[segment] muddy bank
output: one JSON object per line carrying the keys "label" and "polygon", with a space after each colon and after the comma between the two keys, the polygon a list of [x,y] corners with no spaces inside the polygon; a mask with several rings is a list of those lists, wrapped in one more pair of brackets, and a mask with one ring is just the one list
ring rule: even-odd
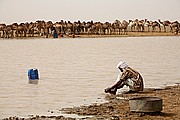
{"label": "muddy bank", "polygon": [[[88,106],[84,106],[73,108],[66,108],[62,109],[65,113],[83,115],[94,115],[94,118],[87,118],[90,119],[110,119],[108,120],[114,119],[119,120],[117,119],[126,120],[136,120],[153,119],[162,119],[164,120],[175,119],[179,120],[180,118],[180,105],[179,107],[180,101],[180,86],[178,85],[171,87],[167,87],[164,89],[145,89],[145,91],[137,93],[130,93],[119,95],[113,96],[107,95],[106,98],[109,102],[102,104],[98,105],[96,104]],[[130,112],[129,102],[128,99],[135,97],[141,97],[143,96],[150,96],[150,97],[154,96],[161,97],[163,101],[163,110],[159,113],[136,113]]]}
{"label": "muddy bank", "polygon": [[[92,120],[100,119],[113,120],[120,120],[118,119],[125,120],[142,120],[146,119],[151,120],[156,120],[160,119],[164,120],[175,119],[179,120],[180,118],[180,105],[179,107],[180,101],[180,85],[178,84],[175,86],[170,86],[163,89],[146,89],[142,92],[136,93],[131,93],[121,94],[113,96],[111,95],[107,95],[106,98],[108,102],[101,104],[93,104],[88,106],[84,106],[69,108],[64,108],[60,110],[64,113],[69,114],[75,114],[83,116],[87,116],[89,115],[90,117],[83,118],[79,118],[77,119],[79,120],[83,119]],[[151,96],[161,97],[163,101],[163,110],[159,113],[138,113],[130,112],[129,102],[128,99],[135,97],[141,97],[143,96],[148,96],[153,97]],[[36,115],[28,118],[22,118],[14,117],[14,119],[19,120],[17,119],[32,120],[76,120],[77,118],[66,118],[63,116],[40,116]],[[12,120],[13,117],[9,118],[5,118],[4,120]]]}

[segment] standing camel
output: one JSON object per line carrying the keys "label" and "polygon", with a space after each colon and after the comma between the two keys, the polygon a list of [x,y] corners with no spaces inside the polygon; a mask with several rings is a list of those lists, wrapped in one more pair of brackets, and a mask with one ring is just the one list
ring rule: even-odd
{"label": "standing camel", "polygon": [[[135,27],[138,32],[142,31],[141,30],[141,28],[140,21],[138,19],[135,19],[133,22]],[[142,22],[142,21],[141,20],[141,22]]]}
{"label": "standing camel", "polygon": [[[136,31],[137,30],[139,32],[143,32],[144,30],[144,26],[147,20],[148,19],[138,21],[140,20],[137,19],[133,20],[135,21],[129,20],[130,27],[132,32]],[[136,30],[135,31],[135,29],[136,29]]]}
{"label": "standing camel", "polygon": [[80,34],[82,30],[81,29],[81,22],[79,21],[76,22],[76,21],[73,23],[74,29],[75,34]]}
{"label": "standing camel", "polygon": [[94,25],[93,21],[89,21],[87,22],[83,22],[84,28],[84,33],[88,34],[91,33],[92,27],[93,23]]}
{"label": "standing camel", "polygon": [[92,25],[92,29],[95,35],[96,34],[100,34],[101,36],[102,28],[102,24],[104,24],[100,22],[96,22]]}
{"label": "standing camel", "polygon": [[123,20],[120,26],[121,31],[124,31],[121,33],[126,34],[127,34],[127,28],[129,24],[130,23],[125,20]]}
{"label": "standing camel", "polygon": [[[0,24],[0,37],[4,37],[3,38],[5,37],[5,32],[6,24]],[[1,33],[2,33],[2,34],[1,35]]]}
{"label": "standing camel", "polygon": [[[161,32],[161,27],[160,27],[160,24],[157,21],[147,21],[148,24],[148,30],[150,26],[152,27],[152,32],[154,32],[156,27],[159,29],[159,32]],[[148,31],[149,31],[149,30]]]}
{"label": "standing camel", "polygon": [[29,36],[33,37],[35,32],[34,33],[35,29],[35,23],[31,22],[25,25],[27,25],[27,30],[28,28],[27,32],[28,36]]}
{"label": "standing camel", "polygon": [[130,20],[129,19],[129,24],[131,31],[131,32],[135,32],[136,25],[137,25],[136,21]]}
{"label": "standing camel", "polygon": [[105,35],[107,30],[107,34],[111,34],[111,29],[110,31],[111,23],[107,22],[106,22],[102,24],[102,30]]}
{"label": "standing camel", "polygon": [[27,25],[26,27],[25,23],[20,23],[17,27],[17,38],[20,34],[20,37],[23,37],[21,36],[26,37],[27,29]]}
{"label": "standing camel", "polygon": [[65,34],[66,32],[69,36],[69,34],[74,34],[75,30],[74,32],[74,27],[73,23],[69,22],[71,21],[66,22],[65,20],[65,26],[66,24],[65,30]]}
{"label": "standing camel", "polygon": [[176,22],[173,22],[170,24],[171,32],[177,34],[178,32],[179,30],[180,32],[180,23],[178,21],[174,21]]}
{"label": "standing camel", "polygon": [[50,35],[51,37],[51,32],[53,25],[52,21],[47,21],[49,22],[45,22],[44,27],[44,33],[47,39]]}
{"label": "standing camel", "polygon": [[140,20],[139,23],[138,27],[139,25],[139,30],[142,32],[144,32],[145,26],[146,21],[147,23],[147,19],[143,20]]}
{"label": "standing camel", "polygon": [[53,25],[56,29],[59,35],[60,34],[65,34],[65,30],[66,26],[65,22],[62,20],[59,22],[54,23],[54,25]]}
{"label": "standing camel", "polygon": [[120,36],[120,30],[121,22],[119,20],[115,20],[112,24],[111,28],[112,28],[114,33],[117,34],[117,32]]}
{"label": "standing camel", "polygon": [[159,23],[163,25],[164,31],[165,33],[166,31],[166,27],[167,27],[171,24],[170,21],[166,20],[167,21],[162,21],[159,19],[158,18]]}

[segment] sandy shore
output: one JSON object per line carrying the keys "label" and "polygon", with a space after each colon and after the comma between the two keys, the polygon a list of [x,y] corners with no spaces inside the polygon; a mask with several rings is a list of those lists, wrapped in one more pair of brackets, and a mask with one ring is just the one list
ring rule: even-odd
{"label": "sandy shore", "polygon": [[[179,33],[175,35],[174,33],[168,32],[127,32],[127,34],[123,34],[119,35],[117,34],[107,35],[109,34],[104,35],[100,35],[96,34],[97,35],[93,34],[95,35],[90,34],[90,35],[85,34],[83,35],[84,34],[78,35],[63,35],[63,37],[59,35],[60,36],[56,39],[67,38],[97,38],[112,37],[148,37],[163,36],[180,36],[180,33]],[[35,36],[33,37],[21,37],[9,38],[10,39],[17,39],[21,40],[26,39],[32,39],[43,38],[47,38],[44,36]],[[0,38],[0,40],[4,40],[9,39],[7,38]],[[53,38],[52,36],[46,39]]]}
{"label": "sandy shore", "polygon": [[[75,35],[75,37],[86,38],[94,38],[109,37],[150,37],[153,36],[151,37],[158,36],[180,36],[180,34],[178,34],[176,35],[170,32],[127,32],[127,34],[115,35]],[[69,36],[67,37],[71,37],[73,36]]]}
{"label": "sandy shore", "polygon": [[[175,86],[170,86],[163,89],[148,89],[146,88],[143,92],[135,93],[131,93],[121,94],[113,96],[108,94],[107,93],[106,98],[108,102],[100,104],[94,104],[87,106],[82,106],[70,108],[64,108],[59,111],[61,111],[67,114],[74,114],[87,116],[89,115],[92,117],[79,118],[78,120],[84,119],[89,120],[105,119],[108,120],[142,120],[146,119],[151,120],[160,120],[158,119],[164,120],[168,120],[172,119],[175,120],[179,120],[180,118],[180,85],[178,84]],[[141,96],[146,96],[153,97],[151,96],[161,97],[163,101],[163,110],[159,113],[138,113],[130,112],[129,101],[128,99],[135,97],[143,97]],[[62,116],[40,116],[36,115],[29,118],[23,119],[28,120],[75,120],[78,118],[66,118]],[[3,120],[8,120],[12,119],[12,117],[10,118],[6,118]],[[21,119],[21,120],[24,118],[17,118],[16,116],[16,120]],[[119,99],[121,98],[126,98],[124,99]]]}

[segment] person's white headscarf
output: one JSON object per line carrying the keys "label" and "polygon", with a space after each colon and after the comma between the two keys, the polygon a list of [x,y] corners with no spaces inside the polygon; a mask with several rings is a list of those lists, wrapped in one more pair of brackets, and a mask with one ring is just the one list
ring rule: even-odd
{"label": "person's white headscarf", "polygon": [[117,66],[118,70],[119,70],[119,74],[116,81],[117,83],[119,81],[122,73],[121,72],[119,68],[126,69],[128,66],[125,61],[120,61]]}
{"label": "person's white headscarf", "polygon": [[118,65],[117,66],[118,70],[120,68],[124,69],[128,67],[128,66],[125,61],[120,61]]}

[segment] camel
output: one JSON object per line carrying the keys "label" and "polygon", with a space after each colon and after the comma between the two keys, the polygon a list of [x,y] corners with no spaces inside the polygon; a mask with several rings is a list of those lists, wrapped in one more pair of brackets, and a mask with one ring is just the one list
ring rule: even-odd
{"label": "camel", "polygon": [[13,31],[11,25],[7,25],[4,30],[5,30],[5,38],[9,38],[13,37]]}
{"label": "camel", "polygon": [[43,36],[46,35],[44,36],[49,37],[49,35],[51,32],[51,28],[53,27],[53,23],[50,21],[46,22],[43,20],[39,20],[35,22],[34,27],[34,31],[37,31],[38,36],[41,35],[39,36]]}
{"label": "camel", "polygon": [[59,22],[57,22],[53,24],[53,27],[55,27],[57,32],[59,33],[57,34],[65,34],[66,23],[62,20]]}
{"label": "camel", "polygon": [[169,25],[171,32],[172,32],[176,34],[180,31],[180,23],[177,21],[173,22],[167,21],[169,20],[163,21],[162,22],[159,18],[157,23],[157,21],[147,21],[147,19],[143,20],[134,19],[136,20],[132,21],[134,20],[125,21],[125,20],[121,22],[119,20],[115,20],[113,23],[107,22],[102,23],[100,22],[95,22],[91,21],[85,22],[76,21],[72,23],[68,20],[67,22],[62,20],[59,22],[54,23],[51,21],[46,22],[43,20],[39,20],[35,22],[25,23],[21,23],[19,24],[15,23],[8,25],[4,24],[0,24],[0,37],[4,38],[23,37],[29,37],[34,36],[34,34],[40,35],[43,36],[50,37],[52,28],[56,29],[58,34],[107,34],[127,34],[127,27],[129,26],[131,30],[132,31],[136,31],[143,32],[144,30],[144,26],[147,25],[148,29],[148,33],[151,26],[151,32],[153,32],[157,31],[161,32],[161,26],[159,25],[163,25],[164,29],[164,32],[167,32],[167,28]]}
{"label": "camel", "polygon": [[151,26],[152,21],[147,21],[145,25],[146,27],[147,25],[148,30],[146,31],[150,32],[150,30],[149,30]]}
{"label": "camel", "polygon": [[6,38],[10,38],[18,36],[17,35],[17,31],[16,33],[18,24],[16,23],[14,23],[10,25],[0,24],[0,32],[1,30],[3,34],[0,36],[1,37]]}
{"label": "camel", "polygon": [[145,25],[146,21],[147,23],[147,19],[143,20],[140,20],[138,24],[139,30],[139,31],[143,32],[145,28],[144,29]]}
{"label": "camel", "polygon": [[61,22],[57,22],[53,24],[53,28],[54,26],[58,34],[61,34],[62,26]]}
{"label": "camel", "polygon": [[12,30],[13,30],[13,34],[14,36],[12,37],[17,37],[18,35],[17,34],[18,24],[17,23],[13,23],[11,26]]}
{"label": "camel", "polygon": [[84,20],[81,24],[82,30],[83,35],[84,34],[86,30],[85,28],[86,22]]}
{"label": "camel", "polygon": [[45,22],[44,27],[44,34],[46,37],[46,38],[50,37],[48,36],[52,34],[50,34],[52,29],[53,25],[52,21],[47,21],[49,22]]}
{"label": "camel", "polygon": [[86,22],[84,21],[80,23],[81,33],[83,33],[84,35],[85,31],[85,26]]}
{"label": "camel", "polygon": [[36,29],[35,23],[31,22],[29,23],[27,23],[25,24],[27,28],[27,32],[28,36],[33,37],[35,32],[35,27]]}
{"label": "camel", "polygon": [[137,19],[136,18],[133,22],[135,25],[136,30],[139,32],[140,31],[139,20]]}
{"label": "camel", "polygon": [[129,24],[130,23],[125,20],[124,19],[120,25],[120,30],[124,32],[121,33],[126,34],[127,34],[127,28]]}
{"label": "camel", "polygon": [[115,20],[112,24],[111,27],[116,35],[117,32],[120,36],[121,26],[121,22],[119,20]]}
{"label": "camel", "polygon": [[[5,32],[6,24],[0,24],[0,37],[4,38],[5,36]],[[2,34],[1,35],[1,33],[2,33]]]}
{"label": "camel", "polygon": [[154,32],[156,27],[160,28],[159,29],[159,32],[161,32],[161,28],[159,23],[156,21],[147,21],[148,25],[148,32],[149,30],[150,25],[152,28],[152,32]]}
{"label": "camel", "polygon": [[102,24],[102,28],[103,34],[106,34],[107,31],[107,34],[111,34],[111,29],[110,31],[111,23],[107,22],[106,22]]}
{"label": "camel", "polygon": [[92,24],[91,29],[91,33],[94,34],[98,34],[97,28],[96,25],[98,23],[94,22],[96,23]]}
{"label": "camel", "polygon": [[116,25],[117,24],[113,23],[111,25],[111,30],[112,34],[116,34],[117,33],[116,30]]}
{"label": "camel", "polygon": [[93,21],[89,21],[86,23],[87,22],[83,22],[85,30],[84,29],[85,33],[88,33],[88,35],[91,31],[93,23]]}
{"label": "camel", "polygon": [[173,33],[178,34],[178,31],[180,31],[180,23],[177,21],[173,22],[171,22],[170,26],[172,34]]}
{"label": "camel", "polygon": [[27,31],[27,25],[26,27],[25,23],[20,23],[17,27],[17,37],[19,37],[19,34],[21,38],[23,36],[26,37]]}
{"label": "camel", "polygon": [[43,36],[45,33],[44,27],[45,25],[45,21],[43,20],[40,20],[36,21],[35,25],[37,29],[37,32],[38,36]]}
{"label": "camel", "polygon": [[129,25],[132,32],[135,32],[137,29],[138,32],[143,31],[144,31],[144,20],[140,20],[140,21],[137,19],[136,18],[133,22],[133,20],[129,20]]}
{"label": "camel", "polygon": [[76,34],[80,34],[80,30],[81,32],[80,27],[80,21],[76,22],[75,20],[73,23],[74,33]]}
{"label": "camel", "polygon": [[114,32],[117,33],[117,31],[120,36],[121,32],[122,31],[123,31],[122,34],[127,34],[127,28],[129,24],[130,23],[124,20],[123,20],[122,24],[119,20],[115,20],[112,24],[112,29],[114,29]]}
{"label": "camel", "polygon": [[136,31],[135,30],[135,29],[139,32],[143,32],[144,30],[145,22],[146,24],[147,20],[148,19],[142,20],[139,21],[138,19],[133,20],[135,21],[129,20],[130,27],[132,32]]}
{"label": "camel", "polygon": [[69,22],[71,21],[66,22],[65,20],[65,25],[66,25],[65,29],[65,33],[69,34],[73,34],[72,33],[74,34],[74,29],[73,23]]}
{"label": "camel", "polygon": [[129,22],[131,25],[131,31],[134,31],[132,32],[137,31],[139,32],[140,31],[139,20],[137,19],[133,20],[135,21],[129,20]]}
{"label": "camel", "polygon": [[115,33],[116,31],[116,24],[114,23],[111,24],[111,29],[112,33]]}
{"label": "camel", "polygon": [[171,24],[170,21],[167,20],[162,22],[160,19],[158,19],[159,23],[163,25],[164,31],[165,33],[166,31],[166,27],[167,27]]}
{"label": "camel", "polygon": [[92,26],[92,32],[95,34],[100,34],[101,36],[102,32],[103,28],[102,30],[103,23],[99,22],[95,22]]}
{"label": "camel", "polygon": [[130,25],[131,32],[135,32],[135,30],[137,23],[135,21],[131,20],[129,20],[129,27]]}
{"label": "camel", "polygon": [[77,34],[79,34],[83,31],[83,27],[80,21],[75,22],[77,21],[75,21],[73,24],[74,28],[74,32]]}

